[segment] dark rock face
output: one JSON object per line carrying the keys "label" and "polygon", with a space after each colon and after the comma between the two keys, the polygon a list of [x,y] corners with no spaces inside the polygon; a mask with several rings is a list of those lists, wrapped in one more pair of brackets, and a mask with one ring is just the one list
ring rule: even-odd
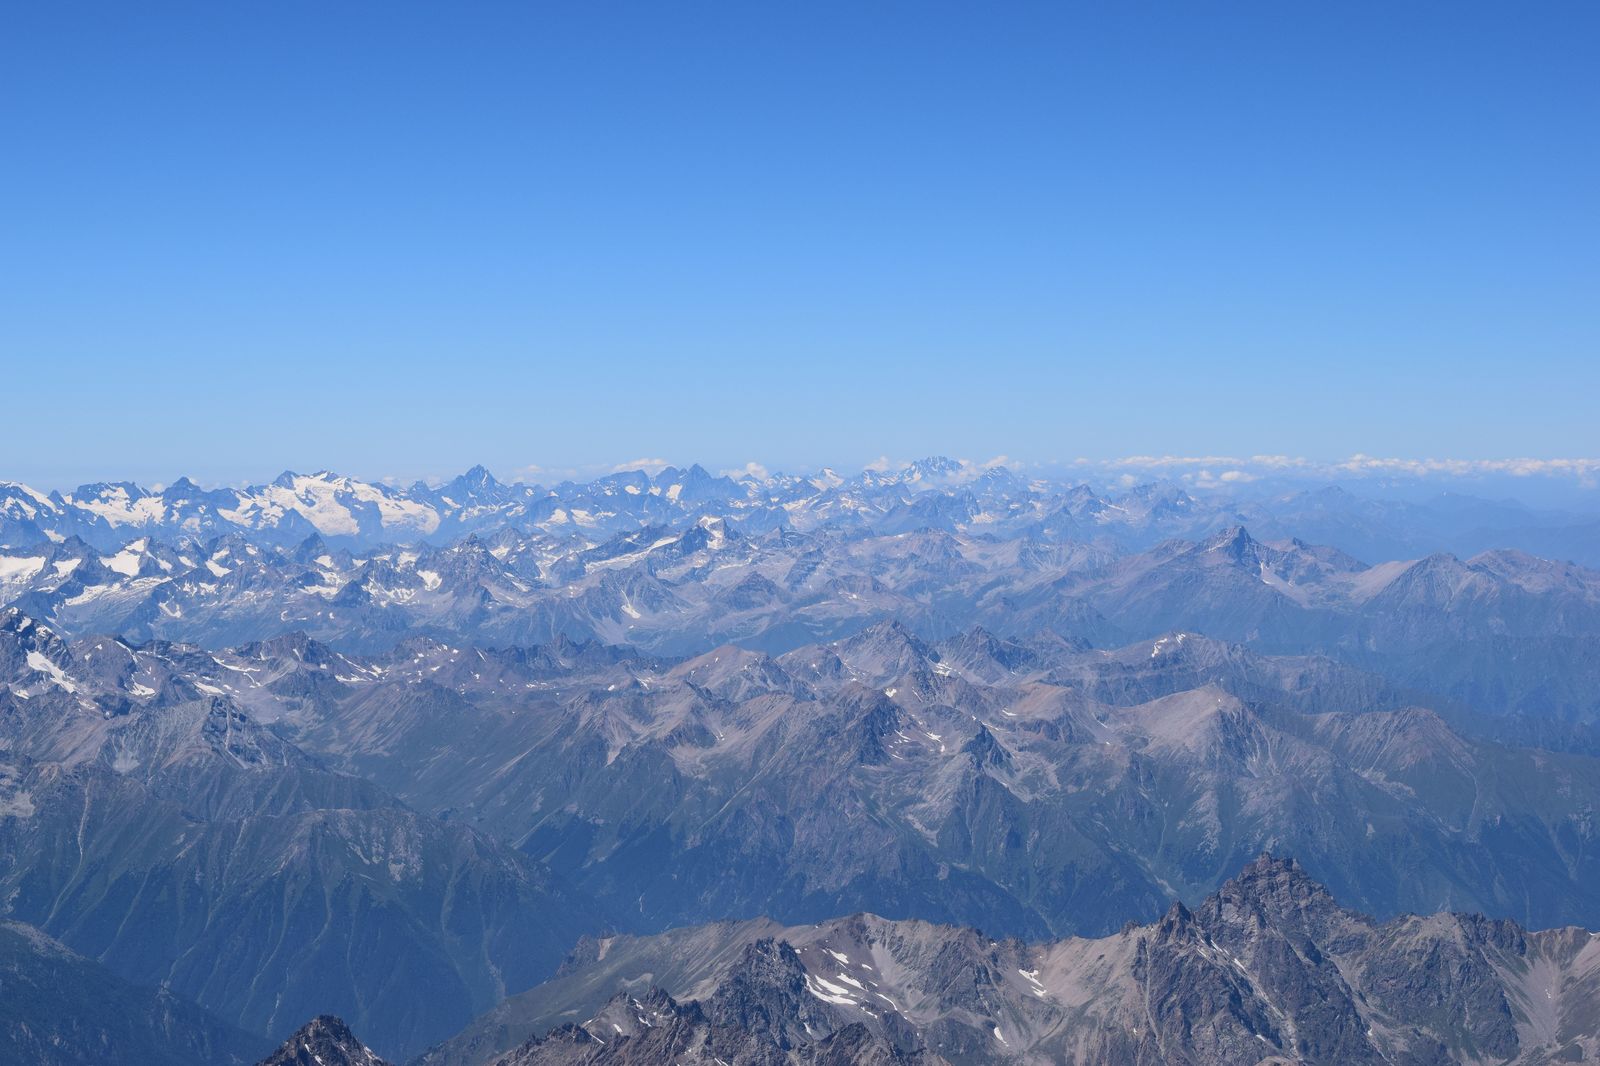
{"label": "dark rock face", "polygon": [[[1294,861],[1261,856],[1193,910],[1175,903],[1161,919],[1106,938],[1036,943],[990,940],[969,930],[861,916],[773,932],[769,923],[732,923],[652,937],[612,939],[604,952],[575,956],[560,978],[503,1004],[491,1022],[424,1056],[419,1066],[530,1066],[535,1063],[822,1062],[1070,1063],[1076,1066],[1225,1066],[1263,1063],[1464,1066],[1591,1061],[1600,1048],[1600,1017],[1591,998],[1600,981],[1600,939],[1569,928],[1529,934],[1513,924],[1464,915],[1406,916],[1383,923],[1342,907]],[[608,986],[633,983],[647,973],[667,975],[676,987],[710,989],[708,998],[680,1004],[659,988],[614,1000],[581,1026],[557,1028],[498,1058],[484,1037],[539,1025],[539,1019],[582,1012]]]}
{"label": "dark rock face", "polygon": [[390,1066],[360,1042],[341,1019],[329,1014],[317,1017],[290,1036],[278,1050],[261,1061],[257,1066]]}
{"label": "dark rock face", "polygon": [[705,1005],[706,1016],[716,1025],[742,1030],[785,1051],[811,1041],[817,1033],[833,1028],[831,1017],[816,998],[808,993],[805,981],[806,971],[791,945],[768,938],[750,944],[737,965]]}

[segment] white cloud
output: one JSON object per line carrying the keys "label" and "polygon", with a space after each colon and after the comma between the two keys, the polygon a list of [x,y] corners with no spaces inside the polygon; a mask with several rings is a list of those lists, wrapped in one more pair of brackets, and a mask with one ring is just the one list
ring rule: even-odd
{"label": "white cloud", "polygon": [[1227,485],[1247,483],[1258,479],[1256,475],[1240,469],[1230,469],[1215,473],[1207,468],[1194,473],[1182,475],[1183,479],[1191,482],[1197,487],[1206,489],[1223,487]]}
{"label": "white cloud", "polygon": [[618,464],[612,468],[611,473],[618,473],[636,471],[642,471],[654,475],[671,464],[667,460],[656,458],[641,458]]}
{"label": "white cloud", "polygon": [[1440,474],[1451,476],[1476,476],[1496,474],[1520,477],[1547,476],[1571,476],[1587,481],[1600,474],[1600,459],[1550,459],[1516,458],[1467,460],[1451,459],[1413,459],[1383,458],[1357,454],[1336,465],[1333,469],[1350,473],[1404,474],[1419,477]]}
{"label": "white cloud", "polygon": [[1377,457],[1359,453],[1348,458],[1330,462],[1286,455],[1224,456],[1140,455],[1100,460],[1079,458],[1070,465],[1110,472],[1137,470],[1165,476],[1175,476],[1203,487],[1251,481],[1268,474],[1299,474],[1327,478],[1376,476],[1431,477],[1475,477],[1492,476],[1573,478],[1588,486],[1600,482],[1600,458],[1550,458],[1461,459]]}
{"label": "white cloud", "polygon": [[750,478],[760,481],[764,481],[770,476],[767,468],[758,462],[750,461],[743,467],[724,470],[720,472],[722,476],[737,478]]}
{"label": "white cloud", "polygon": [[593,468],[582,470],[575,467],[550,467],[535,463],[531,463],[510,469],[501,480],[513,484],[552,484],[567,480],[581,480],[595,475],[598,471]]}
{"label": "white cloud", "polygon": [[[1158,456],[1138,455],[1104,461],[1104,465],[1115,468],[1167,469],[1194,466],[1234,465],[1244,461],[1239,458],[1221,456]],[[1090,465],[1095,465],[1093,460],[1082,460]]]}

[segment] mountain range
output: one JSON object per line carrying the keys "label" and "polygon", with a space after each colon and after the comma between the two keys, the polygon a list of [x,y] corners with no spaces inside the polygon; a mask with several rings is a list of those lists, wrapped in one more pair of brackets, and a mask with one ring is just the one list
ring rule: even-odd
{"label": "mountain range", "polygon": [[256,544],[241,534],[169,544],[141,535],[108,555],[78,538],[0,550],[0,599],[69,636],[112,633],[134,641],[170,640],[223,648],[300,631],[348,652],[379,653],[412,636],[501,647],[592,640],[676,657],[730,643],[776,654],[850,635],[879,621],[894,619],[927,640],[945,639],[978,626],[1007,639],[1049,631],[1065,639],[1109,648],[1180,629],[1274,653],[1324,656],[1382,677],[1459,722],[1503,738],[1600,750],[1600,571],[1498,549],[1463,559],[1445,553],[1369,565],[1337,549],[1296,540],[1262,541],[1241,525],[1131,553],[1100,544],[927,528],[889,534],[827,526],[807,533],[783,526],[757,531],[724,517],[702,515],[680,526],[647,526],[601,540],[504,529],[488,540],[473,534],[451,544],[379,547],[363,553],[331,548],[319,534],[289,547]]}
{"label": "mountain range", "polygon": [[[545,1063],[1390,1062],[1580,1062],[1596,1054],[1595,958],[1581,927],[1600,928],[1600,572],[1493,541],[1494,531],[1582,527],[1505,504],[1401,505],[1334,492],[1232,500],[1156,484],[1109,493],[933,459],[895,472],[735,478],[671,469],[543,488],[501,485],[480,468],[443,486],[397,490],[324,474],[246,490],[93,486],[63,495],[0,486],[0,912],[0,982],[21,992],[0,1039],[18,1061],[253,1062],[308,1018],[270,1062]],[[1361,540],[1422,545],[1419,554],[1363,560]]]}
{"label": "mountain range", "polygon": [[698,465],[622,471],[584,482],[567,480],[551,485],[499,482],[481,465],[443,483],[400,486],[321,471],[309,475],[287,471],[268,484],[207,489],[185,478],[154,490],[123,481],[86,484],[69,492],[40,490],[15,482],[0,482],[0,544],[23,545],[78,537],[105,552],[143,536],[204,542],[238,532],[254,543],[292,547],[315,533],[336,547],[359,551],[386,544],[449,543],[473,533],[488,537],[508,528],[599,540],[654,525],[681,525],[705,514],[728,516],[749,528],[854,528],[889,534],[923,528],[994,533],[1004,539],[1076,540],[1140,551],[1172,536],[1194,540],[1233,525],[1247,525],[1268,539],[1290,538],[1332,544],[1362,559],[1412,557],[1445,550],[1462,556],[1503,547],[1600,566],[1600,517],[1585,511],[1536,510],[1513,502],[1446,493],[1418,500],[1399,496],[1358,495],[1336,485],[1245,484],[1230,490],[1192,490],[1171,482],[1089,486],[1060,473],[1032,477],[1004,466],[932,457],[898,467],[845,476],[827,468],[805,475],[712,474]]}
{"label": "mountain range", "polygon": [[1406,915],[1383,923],[1342,906],[1294,862],[1264,856],[1253,861],[1193,909],[1174,903],[1160,918],[1103,937],[1026,942],[920,921],[892,921],[866,914],[788,928],[767,920],[716,923],[648,937],[618,937],[586,942],[569,958],[558,977],[508,1001],[420,1060],[420,1066],[718,1063],[1046,1063],[1185,1066],[1211,1063],[1406,1064],[1462,1062],[1536,1064],[1591,1061],[1600,1049],[1600,938],[1573,928],[1530,933],[1513,923],[1464,914]]}

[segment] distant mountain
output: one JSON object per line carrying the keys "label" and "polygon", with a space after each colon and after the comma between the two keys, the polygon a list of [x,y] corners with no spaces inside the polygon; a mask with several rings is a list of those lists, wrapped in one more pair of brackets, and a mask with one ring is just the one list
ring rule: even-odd
{"label": "distant mountain", "polygon": [[225,1066],[250,1064],[266,1049],[267,1040],[232,1026],[165,989],[133,985],[32,927],[15,921],[0,921],[0,1061],[31,1066],[82,1066],[85,1062],[112,1066]]}
{"label": "distant mountain", "polygon": [[1060,591],[1085,603],[1126,633],[1145,633],[1158,626],[1182,628],[1276,652],[1321,652],[1460,706],[1501,714],[1593,722],[1598,713],[1596,652],[1600,652],[1600,572],[1510,551],[1486,552],[1465,561],[1447,554],[1369,567],[1335,551],[1297,542],[1267,546],[1237,527],[1200,542],[1171,542],[1147,553],[1121,558],[1099,572],[1071,575]]}
{"label": "distant mountain", "polygon": [[[1464,722],[1523,717],[1579,729],[1563,746],[1600,750],[1581,735],[1600,722],[1600,571],[1498,548],[1465,559],[1442,553],[1369,565],[1337,549],[1294,539],[1265,542],[1237,524],[1194,540],[1168,540],[1131,552],[1110,541],[1049,541],[1005,533],[1005,523],[899,529],[890,507],[871,530],[855,520],[800,531],[788,525],[757,529],[750,514],[681,512],[601,535],[538,525],[411,547],[340,548],[318,533],[291,545],[261,544],[245,533],[167,543],[145,534],[107,551],[74,537],[0,551],[0,599],[67,634],[114,633],[131,640],[175,640],[225,648],[301,630],[347,652],[380,653],[411,636],[505,647],[547,643],[557,638],[634,646],[659,655],[695,654],[726,643],[775,654],[842,638],[892,618],[924,639],[944,639],[978,625],[1004,639],[1051,631],[1064,639],[1112,648],[1179,629],[1278,654],[1323,656],[1378,675]],[[1115,513],[1138,526],[1155,514],[1192,512],[1169,493],[1149,493]],[[618,477],[607,489],[629,501],[661,486]],[[1541,735],[1539,730],[1485,730],[1497,736]]]}
{"label": "distant mountain", "polygon": [[1247,496],[1193,492],[1169,481],[1111,490],[932,456],[893,470],[870,470],[848,478],[826,469],[809,475],[716,476],[699,466],[625,472],[549,486],[500,483],[481,465],[437,486],[380,484],[329,472],[285,473],[266,485],[203,489],[185,477],[157,491],[124,482],[93,483],[62,494],[0,481],[0,544],[20,547],[78,537],[106,552],[141,536],[205,542],[238,532],[259,546],[289,546],[316,534],[335,546],[364,551],[383,544],[448,543],[474,533],[488,537],[507,530],[574,535],[595,541],[651,525],[680,525],[704,514],[728,515],[757,532],[782,527],[895,534],[925,528],[1024,539],[1091,542],[1125,551],[1143,551],[1168,538],[1201,539],[1229,526],[1245,525],[1269,540],[1293,538],[1333,545],[1364,559],[1414,558],[1442,551],[1465,556],[1496,548],[1512,548],[1600,567],[1596,515],[1534,510],[1518,504],[1445,494],[1424,503],[1358,495],[1338,486],[1274,493],[1259,485]]}
{"label": "distant mountain", "polygon": [[[1231,1063],[1375,1064],[1537,1064],[1590,1061],[1600,1052],[1600,939],[1574,928],[1534,932],[1474,915],[1401,916],[1383,923],[1343,907],[1293,861],[1261,857],[1193,909],[1174,903],[1161,919],[1094,940],[998,941],[968,929],[862,915],[788,928],[761,919],[585,943],[552,981],[512,998],[418,1061],[425,1066],[546,1066],[554,1064],[870,1061],[1218,1066]],[[829,1041],[849,1042],[863,1059],[826,1057]]]}

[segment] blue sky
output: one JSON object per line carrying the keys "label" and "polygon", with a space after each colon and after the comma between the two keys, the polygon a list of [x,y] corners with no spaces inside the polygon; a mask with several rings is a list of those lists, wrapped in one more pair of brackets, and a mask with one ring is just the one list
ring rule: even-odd
{"label": "blue sky", "polygon": [[1038,461],[1137,454],[1453,457],[1594,456],[1600,376],[1600,63],[1600,8],[1592,4],[350,4],[14,5],[0,40],[0,352],[7,398],[0,475],[52,486],[105,477],[261,479],[287,467],[406,477],[450,473],[481,460],[497,470],[604,467],[639,457],[792,468],[938,453]]}

